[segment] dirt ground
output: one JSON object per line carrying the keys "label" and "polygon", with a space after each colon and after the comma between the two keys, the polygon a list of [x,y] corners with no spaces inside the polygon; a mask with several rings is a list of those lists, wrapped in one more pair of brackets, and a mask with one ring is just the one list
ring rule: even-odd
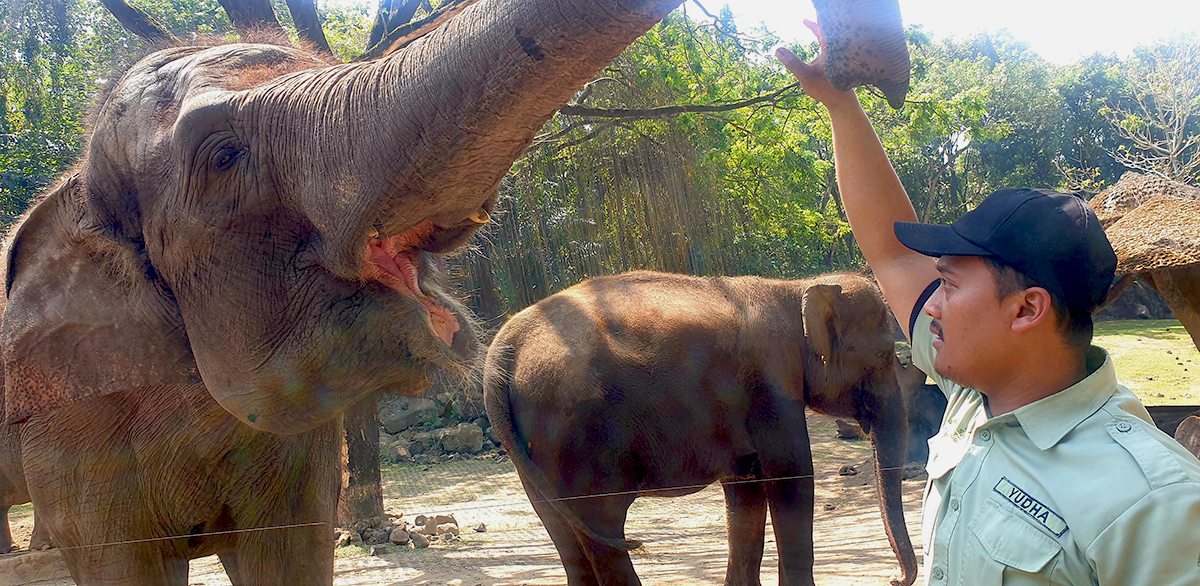
{"label": "dirt ground", "polygon": [[[524,494],[512,465],[506,460],[482,459],[419,467],[392,467],[384,470],[385,508],[409,521],[417,514],[453,513],[463,530],[461,542],[435,544],[425,550],[398,550],[374,558],[353,545],[336,550],[335,585],[429,585],[480,586],[565,584],[565,576],[556,552]],[[870,454],[870,442],[836,440],[833,419],[809,413],[816,472],[815,551],[817,583],[824,586],[885,585],[900,572],[884,534],[872,483],[864,485],[862,479],[837,475],[842,465],[862,463]],[[627,537],[644,541],[644,551],[636,552],[632,560],[645,585],[723,584],[727,553],[723,493],[717,485],[679,498],[641,498],[631,507],[626,528]],[[924,480],[910,480],[903,483],[908,528],[920,558],[919,506]],[[192,560],[189,585],[222,586],[230,584],[215,557]],[[32,514],[27,506],[15,509],[11,515],[16,543],[26,548],[32,526]],[[774,538],[768,528],[762,580],[765,585],[778,583]],[[66,586],[73,583],[68,579],[32,582],[41,586]],[[477,533],[470,528],[484,522],[487,532]]]}

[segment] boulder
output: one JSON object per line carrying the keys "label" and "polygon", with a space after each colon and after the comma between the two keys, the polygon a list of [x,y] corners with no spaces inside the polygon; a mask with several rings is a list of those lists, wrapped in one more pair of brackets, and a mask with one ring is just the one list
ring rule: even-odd
{"label": "boulder", "polygon": [[388,433],[396,434],[418,424],[430,421],[438,417],[443,409],[433,401],[422,397],[398,397],[380,406],[379,417],[380,422]]}
{"label": "boulder", "polygon": [[407,545],[411,540],[410,534],[405,530],[401,528],[394,529],[389,537],[390,542],[396,545]]}
{"label": "boulder", "polygon": [[429,540],[423,535],[419,533],[412,533],[411,536],[411,541],[415,549],[423,549],[429,547]]}
{"label": "boulder", "polygon": [[445,452],[460,452],[474,454],[480,452],[483,446],[483,430],[477,425],[470,423],[462,423],[453,428],[442,430],[439,439],[441,447]]}
{"label": "boulder", "polygon": [[454,523],[445,523],[437,525],[436,531],[438,535],[443,535],[449,533],[458,536],[460,531],[458,525]]}

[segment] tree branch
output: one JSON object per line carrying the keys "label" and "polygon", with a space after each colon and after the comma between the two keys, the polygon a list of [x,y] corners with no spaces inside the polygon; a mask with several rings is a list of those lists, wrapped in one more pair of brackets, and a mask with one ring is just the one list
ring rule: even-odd
{"label": "tree branch", "polygon": [[774,103],[786,98],[794,97],[802,94],[794,91],[799,88],[799,83],[794,83],[773,92],[744,100],[722,104],[694,105],[687,104],[644,109],[598,108],[569,104],[560,109],[559,113],[563,115],[599,118],[616,118],[628,120],[668,118],[687,113],[709,113],[730,111],[763,103]]}
{"label": "tree branch", "polygon": [[123,0],[99,0],[118,21],[125,28],[139,37],[151,42],[163,42],[175,45],[180,44],[179,40],[164,27],[155,21],[148,13],[141,9],[128,4]]}
{"label": "tree branch", "polygon": [[320,52],[332,54],[331,50],[320,22],[314,0],[285,0],[299,37],[312,45]]}
{"label": "tree branch", "polygon": [[425,18],[395,29],[388,33],[380,40],[372,45],[361,55],[353,60],[358,61],[369,60],[392,53],[406,46],[417,39],[431,32],[445,23],[466,8],[480,0],[446,0],[431,14]]}

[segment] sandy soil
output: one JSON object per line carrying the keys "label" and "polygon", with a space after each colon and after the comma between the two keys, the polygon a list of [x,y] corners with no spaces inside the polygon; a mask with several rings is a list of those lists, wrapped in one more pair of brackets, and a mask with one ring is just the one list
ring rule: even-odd
{"label": "sandy soil", "polygon": [[[512,465],[504,460],[483,459],[419,467],[393,467],[384,470],[385,505],[389,513],[411,520],[416,514],[453,513],[464,531],[461,542],[437,543],[425,550],[399,550],[374,558],[355,546],[338,549],[334,576],[336,585],[443,585],[480,586],[565,584],[565,576],[556,552],[524,494]],[[873,487],[856,478],[837,475],[841,465],[862,463],[870,454],[869,442],[836,440],[832,419],[810,413],[810,433],[813,439],[817,480],[815,527],[817,583],[826,586],[885,585],[900,572],[883,531]],[[641,498],[630,508],[626,535],[647,544],[632,558],[644,585],[723,584],[727,553],[723,493],[717,485],[694,494],[676,498]],[[192,560],[189,585],[224,586],[229,583],[215,557]],[[919,506],[923,480],[905,481],[904,491],[909,531],[920,554]],[[11,515],[16,543],[27,546],[32,524],[31,513],[22,508]],[[769,529],[761,579],[765,585],[778,583],[774,541]],[[43,586],[68,586],[70,579],[35,582]],[[478,534],[469,528],[483,522],[488,531]]]}

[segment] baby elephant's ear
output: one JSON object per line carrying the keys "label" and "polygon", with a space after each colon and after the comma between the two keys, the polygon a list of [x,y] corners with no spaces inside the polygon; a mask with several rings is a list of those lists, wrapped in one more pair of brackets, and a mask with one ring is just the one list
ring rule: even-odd
{"label": "baby elephant's ear", "polygon": [[66,181],[31,211],[21,224],[6,251],[6,305],[0,333],[0,352],[4,367],[5,418],[10,424],[71,402],[132,388],[200,382],[182,323],[169,293],[157,286],[152,270],[138,270],[137,252],[88,232],[89,221],[82,195],[83,181],[76,176]]}
{"label": "baby elephant's ear", "polygon": [[831,358],[838,342],[838,332],[836,327],[835,302],[842,293],[842,286],[835,284],[814,284],[807,288],[803,297],[803,310],[805,334],[812,352],[821,357],[823,361],[828,362]]}

